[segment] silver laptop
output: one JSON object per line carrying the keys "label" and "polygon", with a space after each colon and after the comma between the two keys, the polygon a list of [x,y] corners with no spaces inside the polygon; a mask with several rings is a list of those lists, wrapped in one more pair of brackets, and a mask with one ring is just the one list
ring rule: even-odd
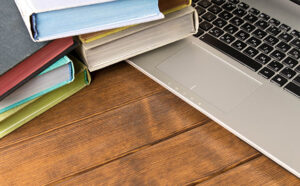
{"label": "silver laptop", "polygon": [[134,58],[130,59],[129,63],[162,85],[182,99],[267,156],[300,178],[300,35],[300,6],[298,0],[249,0],[245,1],[233,0],[193,0],[193,5],[199,13],[199,31],[196,35]]}

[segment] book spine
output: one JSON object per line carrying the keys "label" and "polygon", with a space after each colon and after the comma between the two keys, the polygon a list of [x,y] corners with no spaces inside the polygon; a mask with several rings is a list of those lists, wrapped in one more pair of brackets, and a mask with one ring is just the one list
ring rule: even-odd
{"label": "book spine", "polygon": [[32,28],[31,23],[31,16],[34,12],[32,5],[29,0],[15,0],[15,2],[20,13],[24,22],[31,37],[33,41],[35,41],[31,28]]}
{"label": "book spine", "polygon": [[82,69],[77,75],[76,73],[75,81],[63,87],[56,90],[37,99],[20,110],[14,114],[3,120],[0,124],[0,139],[23,125],[56,105],[69,97],[79,91],[86,86],[90,84],[90,75],[86,68],[81,67]]}

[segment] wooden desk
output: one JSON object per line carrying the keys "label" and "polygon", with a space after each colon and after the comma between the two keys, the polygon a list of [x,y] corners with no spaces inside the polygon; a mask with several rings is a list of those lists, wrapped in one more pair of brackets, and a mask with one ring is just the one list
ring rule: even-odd
{"label": "wooden desk", "polygon": [[235,184],[258,185],[262,184],[275,185],[300,185],[300,181],[294,176],[215,123],[139,72],[125,63],[121,63],[95,73],[93,81],[91,85],[9,135],[0,141],[0,185],[24,185],[67,184],[74,185],[83,184],[124,185],[214,185],[219,184],[226,185]]}

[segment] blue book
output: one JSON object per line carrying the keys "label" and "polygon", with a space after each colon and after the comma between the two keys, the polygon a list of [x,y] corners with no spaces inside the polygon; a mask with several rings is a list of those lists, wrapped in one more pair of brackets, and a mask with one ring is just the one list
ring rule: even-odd
{"label": "blue book", "polygon": [[160,19],[164,17],[160,11],[158,5],[158,0],[85,0],[87,1],[79,0],[68,0],[64,1],[58,0],[44,0],[42,4],[40,0],[15,0],[25,23],[34,41],[43,41],[66,37],[71,36],[84,34],[98,31],[111,29]]}
{"label": "blue book", "polygon": [[65,56],[59,60],[45,70],[37,76],[32,79],[20,87],[12,93],[0,101],[0,114],[5,112],[18,106],[30,101],[34,99],[50,92],[67,84],[68,84],[74,80],[74,69],[73,62],[66,56]]}

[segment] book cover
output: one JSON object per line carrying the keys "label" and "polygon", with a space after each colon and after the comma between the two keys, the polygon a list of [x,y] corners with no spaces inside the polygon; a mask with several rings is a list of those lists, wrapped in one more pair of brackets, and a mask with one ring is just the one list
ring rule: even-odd
{"label": "book cover", "polygon": [[90,84],[91,78],[89,73],[86,67],[80,62],[74,58],[70,58],[74,61],[75,69],[75,80],[71,83],[32,101],[16,108],[7,112],[0,114],[0,138],[1,138],[23,125],[38,116],[54,106],[77,92],[86,86]]}
{"label": "book cover", "polygon": [[0,36],[1,44],[0,51],[1,55],[0,66],[0,100],[4,98],[26,82],[40,73],[71,50],[76,46],[72,38],[66,38],[50,42],[35,43],[30,39],[25,26],[16,6],[14,2],[10,0],[2,0],[0,8]]}
{"label": "book cover", "polygon": [[198,29],[198,15],[195,9],[191,7],[187,7],[181,10],[173,12],[167,15],[165,19],[137,25],[120,32],[105,37],[86,44],[83,44],[77,49],[85,63],[86,63],[90,71],[94,71],[138,55],[155,49],[195,34]]}
{"label": "book cover", "polygon": [[9,95],[0,101],[0,114],[5,112],[16,107],[34,99],[63,86],[73,81],[74,79],[74,68],[73,63],[66,55],[60,59],[41,73]]}
{"label": "book cover", "polygon": [[[159,7],[160,11],[164,13],[165,15],[184,8],[191,5],[191,0],[159,0]],[[86,43],[85,44],[96,40],[110,35],[127,29],[136,25],[133,25],[129,26],[113,29],[96,32],[87,34],[80,35],[79,38],[82,43]]]}
{"label": "book cover", "polygon": [[[15,0],[18,7],[29,32],[33,40],[38,42],[83,34],[126,26],[160,19],[164,17],[158,7],[158,0],[119,0],[113,1],[93,0],[89,0],[85,3],[79,3],[76,1],[63,1],[55,0],[49,1],[50,8],[47,9],[35,0]],[[42,0],[47,2],[49,0]]]}

